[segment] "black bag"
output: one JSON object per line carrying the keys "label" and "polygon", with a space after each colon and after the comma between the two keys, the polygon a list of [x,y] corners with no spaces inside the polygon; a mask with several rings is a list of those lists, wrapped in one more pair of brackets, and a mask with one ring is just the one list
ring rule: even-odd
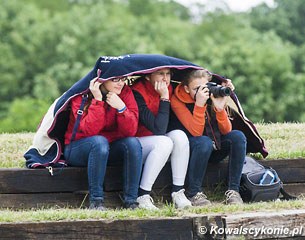
{"label": "black bag", "polygon": [[283,188],[283,184],[280,179],[276,171],[270,167],[266,167],[257,162],[256,160],[248,156],[246,156],[243,167],[241,180],[240,187],[240,195],[245,202],[269,201],[278,199],[281,192],[284,199],[296,199],[296,197],[292,196],[286,192],[285,192]]}

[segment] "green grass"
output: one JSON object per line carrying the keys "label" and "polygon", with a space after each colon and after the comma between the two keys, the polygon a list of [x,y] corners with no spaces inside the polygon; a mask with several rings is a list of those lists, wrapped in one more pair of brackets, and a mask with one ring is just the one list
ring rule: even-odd
{"label": "green grass", "polygon": [[305,209],[305,199],[298,199],[300,200],[286,201],[262,202],[249,204],[237,205],[225,205],[221,203],[215,203],[211,206],[205,207],[194,207],[184,210],[176,210],[172,204],[164,205],[160,209],[159,211],[152,211],[140,209],[134,210],[128,210],[122,209],[104,211],[104,212],[94,210],[82,209],[59,208],[23,210],[17,211],[13,211],[9,209],[4,209],[0,210],[0,223],[4,222],[8,223],[13,222],[34,222],[57,221],[95,220],[107,219],[108,220],[138,219],[157,218],[161,218],[184,217],[198,215],[223,214],[233,214],[245,212],[272,212],[284,210],[301,209]]}
{"label": "green grass", "polygon": [[[261,137],[264,139],[266,147],[269,153],[267,159],[282,159],[301,158],[305,158],[305,123],[275,123],[271,124],[257,124],[255,125]],[[256,154],[255,157],[261,158],[261,155]]]}
{"label": "green grass", "polygon": [[[274,159],[305,158],[305,123],[275,123],[273,124],[257,124],[255,125],[262,138],[264,139],[266,147],[269,152],[267,159]],[[0,168],[5,168],[24,167],[25,159],[24,161],[23,155],[32,143],[34,133],[26,133],[8,134],[4,133],[0,135]],[[255,158],[262,158],[261,154],[255,154]]]}

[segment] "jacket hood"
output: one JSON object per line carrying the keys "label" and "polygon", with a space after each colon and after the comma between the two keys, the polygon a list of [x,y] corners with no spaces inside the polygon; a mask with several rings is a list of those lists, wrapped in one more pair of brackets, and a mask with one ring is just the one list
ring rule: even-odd
{"label": "jacket hood", "polygon": [[175,95],[181,102],[186,103],[193,103],[195,102],[190,95],[191,94],[189,94],[185,91],[184,87],[181,82],[175,89]]}

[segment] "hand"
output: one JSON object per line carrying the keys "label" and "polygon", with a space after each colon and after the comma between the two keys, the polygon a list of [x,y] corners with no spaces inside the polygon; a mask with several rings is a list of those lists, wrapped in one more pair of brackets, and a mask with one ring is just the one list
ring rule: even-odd
{"label": "hand", "polygon": [[155,82],[155,86],[154,87],[156,91],[160,96],[160,98],[169,99],[169,93],[168,88],[166,84],[166,82]]}
{"label": "hand", "polygon": [[215,98],[213,95],[212,93],[210,97],[213,103],[215,108],[217,111],[221,111],[224,110],[228,100],[228,96]]}
{"label": "hand", "polygon": [[103,83],[99,81],[98,80],[97,82],[98,78],[95,78],[90,81],[89,89],[93,95],[93,96],[96,100],[100,100],[101,101],[103,97],[101,92],[100,89],[100,85]]}
{"label": "hand", "polygon": [[231,80],[230,79],[226,79],[226,81],[222,82],[222,84],[221,85],[225,87],[229,87],[233,92],[235,88]]}
{"label": "hand", "polygon": [[199,86],[198,90],[195,96],[196,100],[195,98],[195,104],[198,106],[203,107],[206,103],[210,96],[209,91],[209,90],[205,85],[203,86]]}
{"label": "hand", "polygon": [[125,104],[117,94],[113,92],[108,92],[108,94],[106,96],[106,102],[112,107],[117,109],[118,110],[119,110],[125,107]]}

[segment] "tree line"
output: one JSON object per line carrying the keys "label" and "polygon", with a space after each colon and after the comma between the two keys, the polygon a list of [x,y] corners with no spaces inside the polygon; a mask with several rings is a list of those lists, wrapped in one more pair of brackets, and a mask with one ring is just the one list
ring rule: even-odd
{"label": "tree line", "polygon": [[1,56],[0,61],[0,93],[0,132],[34,131],[51,103],[92,68],[97,58],[102,55],[116,56],[131,53],[157,53],[185,59],[231,79],[236,87],[236,92],[247,116],[254,122],[294,122],[305,121],[305,59],[304,22],[305,2],[301,0],[275,0],[275,8],[263,4],[246,13],[236,13],[220,7],[212,12],[205,11],[205,5],[198,5],[196,16],[186,7],[174,1],[135,0],[27,0],[21,4],[21,0],[3,0],[0,7],[0,27],[1,31],[0,48]]}

